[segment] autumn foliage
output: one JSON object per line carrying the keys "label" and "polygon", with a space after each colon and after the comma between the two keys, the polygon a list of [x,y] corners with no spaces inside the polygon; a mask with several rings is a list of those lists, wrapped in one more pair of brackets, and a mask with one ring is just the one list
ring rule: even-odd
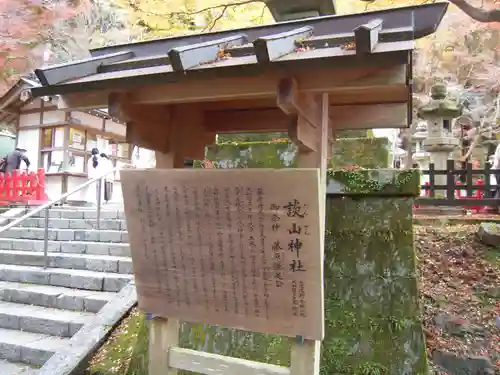
{"label": "autumn foliage", "polygon": [[4,91],[19,75],[27,72],[37,63],[43,62],[43,55],[45,48],[45,42],[54,34],[57,23],[69,20],[80,10],[84,3],[76,4],[42,0],[0,0],[0,91]]}

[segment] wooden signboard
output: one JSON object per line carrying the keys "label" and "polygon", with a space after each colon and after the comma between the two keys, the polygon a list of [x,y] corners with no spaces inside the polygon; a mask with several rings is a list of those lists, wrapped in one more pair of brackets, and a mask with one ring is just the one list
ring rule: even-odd
{"label": "wooden signboard", "polygon": [[323,256],[321,252],[320,207],[320,177],[317,169],[231,169],[168,170],[153,169],[149,170],[123,170],[121,174],[125,207],[139,306],[142,310],[161,316],[258,332],[304,337],[308,339],[322,340],[324,333],[323,284]]}

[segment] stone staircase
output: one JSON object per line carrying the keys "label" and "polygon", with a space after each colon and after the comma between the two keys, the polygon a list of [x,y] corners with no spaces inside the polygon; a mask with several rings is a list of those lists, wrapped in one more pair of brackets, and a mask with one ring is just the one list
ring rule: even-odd
{"label": "stone staircase", "polygon": [[0,375],[35,375],[40,367],[58,350],[68,345],[68,340],[132,279],[132,265],[123,211],[120,207],[104,208],[101,212],[100,230],[96,230],[96,208],[61,207],[51,209],[49,213],[49,231],[48,235],[49,267],[44,269],[45,260],[43,255],[45,212],[26,220],[19,226],[0,234]]}

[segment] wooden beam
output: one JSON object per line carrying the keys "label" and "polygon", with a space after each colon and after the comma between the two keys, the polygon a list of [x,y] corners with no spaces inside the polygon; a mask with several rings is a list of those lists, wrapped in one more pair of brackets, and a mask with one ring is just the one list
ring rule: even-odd
{"label": "wooden beam", "polygon": [[169,140],[171,149],[177,148],[181,151],[184,158],[189,158],[195,160],[201,160],[205,158],[205,146],[215,143],[216,133],[208,129],[203,125],[205,124],[204,113],[198,105],[194,104],[181,104],[172,106],[171,131]]}
{"label": "wooden beam", "polygon": [[313,27],[308,26],[285,32],[264,37],[257,38],[253,43],[257,60],[260,63],[269,63],[283,56],[295,51],[296,47],[296,42],[307,38],[311,36],[313,32]]}
{"label": "wooden beam", "polygon": [[306,152],[313,152],[317,151],[318,144],[317,143],[317,132],[316,128],[311,125],[304,117],[300,116],[296,116],[294,117],[290,117],[289,120],[288,135],[291,141],[296,144],[299,150]]}
{"label": "wooden beam", "polygon": [[214,102],[206,102],[200,103],[201,108],[206,111],[221,110],[238,110],[259,109],[276,108],[276,102],[275,98],[259,98],[255,99],[244,100],[246,99],[227,100]]}
{"label": "wooden beam", "polygon": [[[410,89],[410,87],[404,84],[394,84],[392,85],[378,85],[363,87],[341,87],[333,89],[329,92],[329,100],[331,105],[357,105],[372,104],[395,103],[407,102]],[[220,110],[237,110],[260,109],[268,109],[277,108],[276,97],[267,97],[269,98],[246,99],[226,100],[214,102],[204,102],[200,104],[203,109],[207,111]]]}
{"label": "wooden beam", "polygon": [[133,121],[145,124],[152,123],[160,123],[164,124],[169,122],[171,114],[169,106],[160,104],[154,105],[139,105],[131,103],[129,95],[118,93],[111,93],[108,97],[108,114],[112,117],[124,122],[128,122]]}
{"label": "wooden beam", "polygon": [[173,70],[182,72],[189,69],[204,63],[211,63],[223,56],[219,54],[224,53],[225,49],[246,43],[248,38],[245,34],[240,34],[207,42],[172,48],[168,53]]}
{"label": "wooden beam", "polygon": [[359,55],[364,55],[373,53],[379,41],[379,34],[382,29],[382,19],[375,19],[363,25],[358,26],[354,31],[355,36],[356,54]]}
{"label": "wooden beam", "polygon": [[177,369],[199,374],[212,375],[258,375],[290,375],[290,369],[284,367],[237,358],[224,356],[200,351],[176,347],[169,350],[169,361],[171,366]]}
{"label": "wooden beam", "polygon": [[[320,126],[321,120],[321,113],[317,96],[301,92],[297,83],[293,78],[285,78],[280,81],[278,85],[277,106],[279,108],[287,115],[297,115],[305,119],[311,126],[316,127]],[[332,126],[331,122],[328,126]]]}
{"label": "wooden beam", "polygon": [[95,74],[96,74],[100,65],[126,60],[134,57],[134,53],[131,51],[124,51],[105,55],[62,64],[54,65],[44,68],[36,69],[35,73],[40,82],[45,86],[58,84],[71,79],[72,80]]}
{"label": "wooden beam", "polygon": [[[317,94],[309,94],[301,92],[295,80],[291,78],[281,79],[278,86],[277,105],[283,112],[289,116],[293,116],[295,120],[289,125],[288,132],[290,138],[297,144],[299,148],[310,152],[317,151],[316,147],[317,143],[316,128],[321,126],[322,118],[322,114],[320,105]],[[329,122],[327,127],[331,128],[334,126]]]}
{"label": "wooden beam", "polygon": [[[398,128],[404,128],[408,127],[407,116],[408,104],[404,103],[397,103],[395,104],[380,104],[332,106],[330,113],[332,125],[335,131],[357,129]],[[262,132],[284,132],[289,131],[290,125],[290,117],[286,115],[283,111],[277,108],[269,108],[244,111],[205,111],[204,122],[206,128],[212,132],[223,133]]]}
{"label": "wooden beam", "polygon": [[379,104],[359,106],[337,106],[332,108],[330,115],[331,121],[334,123],[337,130],[366,129],[401,128],[406,128],[409,126],[408,121],[408,103],[400,103],[398,104]]}
{"label": "wooden beam", "polygon": [[[147,86],[140,87],[131,93],[131,102],[139,104],[175,103],[200,102],[264,98],[275,98],[278,81],[290,75],[282,71],[275,72],[252,77],[248,76],[235,78],[229,77],[212,80],[195,80],[163,85]],[[406,73],[405,64],[400,64],[384,68],[378,67],[356,68],[320,69],[313,71],[302,71],[293,75],[303,92],[327,92],[344,87],[356,87],[391,84],[406,83]]]}
{"label": "wooden beam", "polygon": [[124,94],[113,93],[109,95],[108,113],[113,117],[117,118],[126,123],[126,138],[127,142],[138,146],[165,153],[169,151],[169,138],[171,130],[171,119],[172,115],[170,107],[163,105],[152,105],[148,106],[142,105],[135,105],[129,102],[128,96]]}
{"label": "wooden beam", "polygon": [[402,103],[407,102],[411,91],[410,87],[405,84],[394,84],[392,85],[383,85],[360,87],[341,88],[335,89],[329,92],[330,105],[356,105],[373,104],[396,103]]}
{"label": "wooden beam", "polygon": [[289,117],[280,110],[276,108],[271,109],[245,110],[237,111],[209,111],[205,112],[204,120],[204,124],[207,129],[213,132],[220,133],[260,132],[287,132],[290,121]]}
{"label": "wooden beam", "polygon": [[99,91],[80,93],[62,95],[58,97],[57,108],[64,111],[81,110],[100,108],[105,108],[108,104],[108,97],[111,92],[112,91],[107,90]]}

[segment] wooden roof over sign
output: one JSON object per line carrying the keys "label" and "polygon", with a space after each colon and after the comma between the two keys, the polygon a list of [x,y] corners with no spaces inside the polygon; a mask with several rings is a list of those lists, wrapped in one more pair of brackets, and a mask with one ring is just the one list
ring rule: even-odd
{"label": "wooden roof over sign", "polygon": [[[411,121],[411,69],[414,40],[431,34],[435,31],[447,9],[448,3],[431,4],[340,16],[325,16],[258,27],[148,41],[93,50],[89,59],[37,69],[36,74],[43,86],[31,90],[34,96],[60,94],[59,107],[66,109],[99,108],[108,107],[111,115],[127,122],[127,136],[129,141],[151,149],[167,150],[166,123],[177,123],[189,113],[196,113],[208,133],[267,131],[290,131],[290,118],[299,115],[315,124],[318,120],[316,95],[327,92],[331,109],[330,119],[337,129],[395,128],[408,126]],[[304,133],[296,138],[305,138]]]}
{"label": "wooden roof over sign", "polygon": [[[401,42],[414,40],[433,33],[439,24],[447,8],[447,3],[432,4],[341,16],[327,16],[251,28],[170,38],[102,48],[91,51],[92,58],[39,69],[35,72],[43,87],[32,89],[35,96],[71,93],[107,89],[129,88],[139,85],[177,82],[192,75],[197,79],[204,75],[243,75],[269,68],[268,63],[283,65],[311,63],[327,59],[334,59],[336,63],[345,60],[345,64],[350,64],[355,56],[371,54],[371,60],[384,55],[411,49],[411,44]],[[370,45],[359,44],[362,34],[369,34],[373,37]],[[358,45],[353,49],[343,47],[356,41]]]}

